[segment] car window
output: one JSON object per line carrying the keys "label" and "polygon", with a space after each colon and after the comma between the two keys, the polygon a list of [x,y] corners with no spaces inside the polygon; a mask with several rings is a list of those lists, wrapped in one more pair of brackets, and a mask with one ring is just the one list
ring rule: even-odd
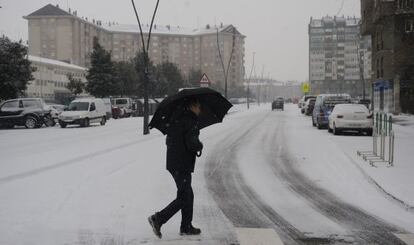
{"label": "car window", "polygon": [[96,108],[95,103],[91,103],[90,107],[90,111],[92,111],[96,110]]}
{"label": "car window", "polygon": [[23,102],[23,107],[26,108],[39,108],[41,107],[39,101],[35,100],[25,100],[21,101]]}
{"label": "car window", "polygon": [[69,106],[68,110],[71,111],[88,111],[89,107],[89,102],[72,102]]}
{"label": "car window", "polygon": [[2,111],[15,111],[19,109],[19,101],[17,100],[15,101],[13,101],[5,102],[1,108]]}
{"label": "car window", "polygon": [[115,104],[127,104],[128,102],[128,100],[126,99],[116,99],[115,102]]}

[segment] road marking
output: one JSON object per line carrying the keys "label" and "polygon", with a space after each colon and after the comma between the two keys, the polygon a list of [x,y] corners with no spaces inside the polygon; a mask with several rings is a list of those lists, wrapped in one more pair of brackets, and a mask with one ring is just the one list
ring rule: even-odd
{"label": "road marking", "polygon": [[280,238],[278,234],[272,229],[264,229],[242,228],[236,228],[236,232],[240,245],[283,245],[283,243]]}
{"label": "road marking", "polygon": [[414,234],[407,234],[399,233],[395,233],[393,234],[408,245],[414,245]]}

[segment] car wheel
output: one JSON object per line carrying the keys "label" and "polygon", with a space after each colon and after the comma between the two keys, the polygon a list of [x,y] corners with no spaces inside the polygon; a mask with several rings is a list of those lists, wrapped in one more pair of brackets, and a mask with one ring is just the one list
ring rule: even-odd
{"label": "car wheel", "polygon": [[27,116],[25,119],[25,127],[29,129],[33,129],[37,127],[38,126],[38,122],[37,122],[36,118],[35,118],[32,116]]}
{"label": "car wheel", "polygon": [[328,132],[330,133],[334,132],[333,131],[329,124],[328,125]]}
{"label": "car wheel", "polygon": [[102,117],[100,124],[103,126],[106,124],[106,117]]}
{"label": "car wheel", "polygon": [[340,134],[340,130],[337,129],[334,123],[333,126],[333,134],[335,135],[339,135]]}
{"label": "car wheel", "polygon": [[59,121],[59,124],[61,128],[66,128],[67,127],[67,123],[63,122],[64,121]]}

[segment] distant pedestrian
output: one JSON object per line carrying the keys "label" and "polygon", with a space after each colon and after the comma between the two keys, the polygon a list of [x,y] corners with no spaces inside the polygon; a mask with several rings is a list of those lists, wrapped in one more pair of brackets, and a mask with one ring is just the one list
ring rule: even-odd
{"label": "distant pedestrian", "polygon": [[148,220],[156,236],[162,238],[161,230],[161,226],[167,222],[174,215],[181,210],[182,216],[180,230],[180,235],[199,235],[201,230],[192,226],[194,196],[191,184],[192,176],[195,166],[196,156],[201,156],[203,145],[199,139],[199,134],[198,117],[201,112],[201,107],[200,102],[196,99],[189,99],[185,104],[183,111],[173,113],[177,116],[172,117],[167,132],[166,142],[167,148],[167,169],[171,174],[176,184],[177,190],[177,195],[175,200],[162,210],[149,217]]}

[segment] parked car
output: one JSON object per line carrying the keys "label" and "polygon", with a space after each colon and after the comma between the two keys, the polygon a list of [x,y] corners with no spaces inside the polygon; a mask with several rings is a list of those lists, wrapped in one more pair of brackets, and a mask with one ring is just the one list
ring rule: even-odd
{"label": "parked car", "polygon": [[365,105],[369,110],[371,107],[371,100],[369,99],[361,99],[357,102],[360,104],[361,104]]}
{"label": "parked car", "polygon": [[315,98],[311,98],[307,100],[303,108],[304,112],[304,114],[308,116],[312,115],[312,114],[316,100]]}
{"label": "parked car", "polygon": [[45,122],[51,118],[50,111],[45,105],[45,103],[42,99],[38,98],[23,98],[19,99],[15,99],[4,101],[0,106],[0,128],[12,128],[15,126],[24,126],[30,129],[36,128],[40,128]]}
{"label": "parked car", "polygon": [[113,117],[112,110],[112,103],[110,98],[102,98],[103,101],[105,106],[106,112],[106,119],[108,120]]}
{"label": "parked car", "polygon": [[131,98],[114,98],[116,99],[112,99],[112,105],[115,107],[117,107],[124,111],[123,114],[125,115],[122,117],[129,117],[131,116],[133,111],[132,108],[133,102]]}
{"label": "parked car", "polygon": [[318,129],[327,128],[329,123],[328,119],[333,109],[336,104],[346,104],[351,103],[351,98],[349,94],[322,94],[317,96],[315,103],[314,109],[312,115],[312,125],[317,127]]}
{"label": "parked car", "polygon": [[111,108],[112,119],[113,118],[115,119],[122,118],[125,116],[125,112],[122,108],[115,106],[112,105]]}
{"label": "parked car", "polygon": [[284,99],[280,97],[276,98],[272,103],[272,111],[275,110],[282,110],[283,112],[284,108]]}
{"label": "parked car", "polygon": [[105,105],[102,99],[88,98],[83,99],[77,99],[71,102],[67,110],[63,112],[59,115],[59,124],[63,129],[68,125],[78,124],[82,127],[88,127],[92,123],[100,123],[101,125],[105,125],[107,120],[106,115],[106,110]]}
{"label": "parked car", "polygon": [[337,104],[334,108],[332,112],[329,117],[329,122],[328,131],[336,135],[340,134],[344,131],[358,131],[361,135],[364,131],[367,135],[372,136],[373,130],[373,124],[372,115],[364,104]]}
{"label": "parked car", "polygon": [[298,105],[299,108],[303,108],[303,107],[308,99],[312,98],[316,98],[316,96],[312,95],[306,95],[304,96],[299,100]]}

